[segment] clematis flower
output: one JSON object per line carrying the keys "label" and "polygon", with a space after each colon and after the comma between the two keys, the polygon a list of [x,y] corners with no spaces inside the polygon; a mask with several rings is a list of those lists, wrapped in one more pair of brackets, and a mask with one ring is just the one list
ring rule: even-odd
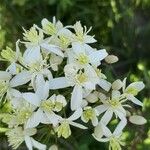
{"label": "clematis flower", "polygon": [[76,120],[80,117],[82,113],[82,109],[80,108],[78,109],[68,118],[60,118],[59,120],[59,124],[60,124],[56,129],[56,131],[58,135],[58,137],[59,137],[63,136],[61,137],[67,138],[71,135],[71,131],[70,126],[71,125],[75,127],[83,129],[87,129],[88,128],[78,123],[74,122]]}
{"label": "clematis flower", "polygon": [[25,41],[21,43],[24,43],[27,49],[25,51],[23,55],[24,62],[27,64],[32,64],[42,60],[42,57],[41,50],[43,50],[48,53],[53,53],[58,55],[62,57],[64,57],[64,55],[60,48],[58,46],[50,44],[49,41],[50,41],[49,37],[48,39],[44,39],[43,31],[42,30],[38,30],[36,26],[35,24],[34,26],[29,29],[31,30],[28,30],[28,31],[24,29],[25,34],[24,32],[23,36],[24,34],[24,39]]}
{"label": "clematis flower", "polygon": [[11,48],[7,47],[5,48],[7,49],[2,50],[1,55],[3,59],[4,60],[9,61],[11,64],[7,67],[6,71],[7,71],[14,75],[15,74],[17,73],[17,65],[18,67],[17,60],[18,62],[22,61],[22,56],[18,45],[19,45],[20,40],[19,39],[16,43],[16,51],[13,51]]}
{"label": "clematis flower", "polygon": [[95,132],[94,132],[93,136],[97,141],[102,142],[109,142],[109,150],[121,150],[121,146],[124,146],[124,142],[123,144],[121,137],[123,128],[124,128],[127,122],[125,121],[127,120],[122,120],[117,126],[113,133],[111,133],[111,132],[105,125],[101,124],[99,125],[95,131],[101,131],[101,134],[99,134]]}
{"label": "clematis flower", "polygon": [[70,37],[72,36],[72,32],[71,31],[66,28],[68,27],[63,27],[63,24],[58,20],[57,22],[56,19],[57,18],[53,17],[53,22],[48,21],[46,18],[42,19],[41,23],[42,25],[42,29],[45,34],[53,36],[61,36],[61,35]]}
{"label": "clematis flower", "polygon": [[75,32],[73,40],[73,42],[79,42],[84,44],[95,43],[96,41],[94,38],[94,36],[87,35],[91,30],[93,28],[90,27],[88,31],[85,25],[84,28],[82,26],[80,22],[81,21],[79,21],[75,23],[74,26],[71,27],[74,28]]}
{"label": "clematis flower", "polygon": [[119,91],[114,91],[113,89],[112,93],[111,98],[101,99],[101,102],[104,104],[95,107],[95,109],[97,109],[99,115],[103,113],[104,113],[103,117],[102,117],[100,122],[101,122],[105,125],[107,125],[111,119],[113,115],[114,113],[117,118],[118,116],[120,120],[126,120],[126,109],[125,111],[124,107],[130,107],[129,105],[125,104],[122,103],[126,101],[126,99],[122,98],[122,97]]}
{"label": "clematis flower", "polygon": [[[58,110],[56,104],[53,102],[54,98],[53,96],[49,98],[48,99],[49,91],[49,86],[48,82],[44,82],[46,83],[41,84],[37,89],[36,93],[26,92],[28,93],[23,93],[23,98],[28,102],[33,105],[37,108],[37,111],[33,112],[31,116],[28,120],[25,127],[28,128],[30,128],[35,127],[39,125],[39,123],[47,124],[49,123],[54,125],[55,126],[56,126],[60,117],[53,112],[54,110]],[[61,107],[63,107],[63,104],[61,104]],[[52,97],[52,101],[51,99]]]}
{"label": "clematis flower", "polygon": [[70,64],[65,66],[65,77],[56,78],[49,81],[49,85],[50,89],[58,89],[70,86],[74,86],[71,99],[71,109],[74,110],[79,109],[77,108],[81,107],[83,96],[84,89],[89,90],[94,90],[96,85],[98,81],[98,78],[94,70],[92,71],[91,72],[91,67],[86,67],[84,70],[84,71],[76,69],[79,68],[75,65],[74,64]]}
{"label": "clematis flower", "polygon": [[35,135],[37,131],[35,128],[25,129],[24,129],[21,127],[17,127],[12,129],[11,129],[6,132],[6,134],[8,138],[9,145],[12,146],[13,149],[17,149],[25,140],[26,145],[29,150],[33,150],[33,147],[38,149],[39,150],[46,150],[46,145],[40,143],[32,138],[31,136]]}
{"label": "clematis flower", "polygon": [[105,49],[99,50],[95,50],[90,47],[86,47],[83,45],[79,43],[73,43],[72,46],[72,51],[71,49],[68,53],[68,63],[76,63],[81,68],[83,68],[87,66],[92,65],[94,67],[96,67],[100,65],[101,64],[101,60],[103,60],[108,54]]}

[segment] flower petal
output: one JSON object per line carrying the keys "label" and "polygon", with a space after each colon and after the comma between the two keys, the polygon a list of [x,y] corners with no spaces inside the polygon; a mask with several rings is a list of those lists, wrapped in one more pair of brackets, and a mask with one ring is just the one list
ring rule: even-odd
{"label": "flower petal", "polygon": [[49,88],[52,89],[60,89],[65,88],[70,86],[69,82],[68,81],[65,77],[58,77],[60,78],[55,78],[50,80],[49,83]]}
{"label": "flower petal", "polygon": [[4,71],[0,71],[0,80],[10,80],[11,76],[12,75],[8,72]]}
{"label": "flower petal", "polygon": [[28,71],[22,71],[22,72],[18,74],[14,77],[11,79],[10,84],[11,87],[14,87],[26,84],[28,82],[31,80],[31,73]]}
{"label": "flower petal", "polygon": [[76,109],[81,108],[82,101],[83,97],[82,92],[82,87],[78,85],[74,86],[74,87],[71,98],[71,110],[78,110]]}
{"label": "flower petal", "polygon": [[111,83],[103,79],[99,79],[98,85],[106,91],[109,91],[111,87]]}
{"label": "flower petal", "polygon": [[80,117],[82,113],[82,109],[80,108],[79,108],[66,120],[71,120],[72,121],[76,120]]}
{"label": "flower petal", "polygon": [[22,95],[25,100],[32,104],[36,106],[39,106],[40,105],[40,101],[41,101],[38,96],[34,93],[29,92],[27,93],[23,93]]}

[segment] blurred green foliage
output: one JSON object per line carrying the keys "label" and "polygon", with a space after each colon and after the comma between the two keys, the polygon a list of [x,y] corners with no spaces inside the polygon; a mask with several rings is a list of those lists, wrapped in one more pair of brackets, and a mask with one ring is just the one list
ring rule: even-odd
{"label": "blurred green foliage", "polygon": [[[134,110],[139,114],[143,114],[147,118],[148,122],[146,125],[137,127],[129,123],[128,130],[124,133],[124,137],[127,145],[125,149],[132,150],[150,150],[150,0],[0,0],[0,50],[6,46],[15,47],[15,43],[18,38],[22,39],[22,27],[29,29],[34,23],[39,25],[42,18],[46,18],[50,20],[55,16],[62,21],[65,25],[70,24],[74,24],[77,20],[81,20],[82,24],[86,25],[87,27],[94,26],[91,34],[95,34],[96,38],[98,42],[95,46],[101,48],[105,48],[111,53],[117,55],[120,59],[120,61],[112,66],[108,67],[104,70],[107,74],[109,80],[114,80],[114,78],[119,78],[123,79],[126,75],[130,81],[143,80],[146,85],[145,89],[139,97],[144,103],[144,107],[142,113],[138,107]],[[78,145],[80,150],[93,150],[102,149],[104,150],[107,145],[101,144],[94,140],[90,134],[82,134],[78,133],[75,137],[73,145]],[[59,140],[61,144],[64,145],[64,141]],[[0,132],[3,132],[3,128],[1,128]],[[1,62],[1,70],[3,66]],[[66,142],[65,145],[69,145]]]}

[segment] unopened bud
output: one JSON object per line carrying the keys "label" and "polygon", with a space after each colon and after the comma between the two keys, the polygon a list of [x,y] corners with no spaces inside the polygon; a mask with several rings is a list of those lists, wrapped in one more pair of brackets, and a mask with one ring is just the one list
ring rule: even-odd
{"label": "unopened bud", "polygon": [[114,63],[118,61],[118,57],[114,55],[108,55],[105,59],[106,62],[110,64]]}

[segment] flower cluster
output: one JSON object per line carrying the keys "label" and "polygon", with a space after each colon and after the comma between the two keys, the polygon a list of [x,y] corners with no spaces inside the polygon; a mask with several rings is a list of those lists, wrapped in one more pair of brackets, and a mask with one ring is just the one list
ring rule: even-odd
{"label": "flower cluster", "polygon": [[[15,51],[8,47],[1,51],[1,60],[10,62],[6,71],[0,71],[0,98],[1,104],[9,103],[11,111],[2,114],[1,120],[8,125],[8,129],[6,133],[10,145],[13,149],[17,149],[24,141],[28,149],[31,150],[35,147],[40,150],[46,150],[46,145],[41,143],[33,138],[38,134],[40,127],[45,128],[49,126],[51,130],[51,134],[57,138],[62,137],[66,139],[72,134],[71,126],[82,129],[87,130],[89,126],[93,126],[93,136],[97,141],[104,142],[109,142],[109,150],[121,150],[121,145],[125,145],[121,139],[122,132],[127,123],[127,118],[130,122],[141,125],[145,123],[146,121],[144,117],[136,115],[131,112],[130,111],[133,104],[142,106],[142,102],[137,99],[136,96],[144,87],[143,82],[134,82],[127,86],[126,85],[126,77],[123,81],[118,79],[112,83],[108,82],[106,77],[102,72],[101,63],[115,63],[119,59],[113,55],[109,55],[105,49],[98,50],[89,45],[96,42],[94,36],[87,35],[91,29],[87,29],[85,25],[83,28],[79,21],[72,25],[65,26],[59,21],[53,18],[53,23],[44,18],[41,22],[41,27],[34,25],[28,30],[24,29],[23,39],[16,42],[16,49]],[[108,124],[115,118],[119,121],[113,133],[108,129]]]}

